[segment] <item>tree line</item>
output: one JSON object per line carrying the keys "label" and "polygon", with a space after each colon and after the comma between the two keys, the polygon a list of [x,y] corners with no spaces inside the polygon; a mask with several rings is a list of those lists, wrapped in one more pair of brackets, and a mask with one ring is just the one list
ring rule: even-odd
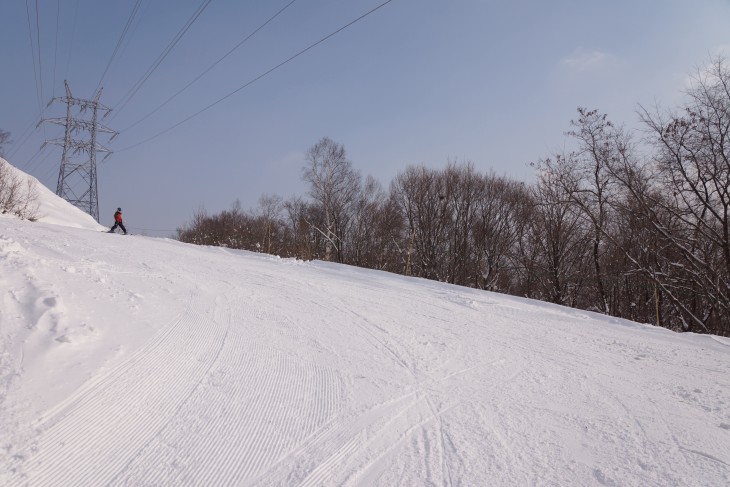
{"label": "tree line", "polygon": [[443,170],[411,165],[398,174],[386,189],[372,177],[363,178],[346,155],[345,146],[325,137],[308,150],[302,177],[309,187],[308,197],[262,196],[256,209],[244,212],[238,204],[214,216],[200,210],[176,235],[183,242],[251,250],[302,259],[321,259],[532,298],[677,330],[730,336],[730,72],[724,59],[718,57],[697,71],[683,105],[673,110],[638,108],[643,131],[628,131],[597,110],[579,109],[567,132],[572,150],[551,155],[535,162],[536,182],[529,184],[491,173],[479,173],[470,162],[450,161]]}

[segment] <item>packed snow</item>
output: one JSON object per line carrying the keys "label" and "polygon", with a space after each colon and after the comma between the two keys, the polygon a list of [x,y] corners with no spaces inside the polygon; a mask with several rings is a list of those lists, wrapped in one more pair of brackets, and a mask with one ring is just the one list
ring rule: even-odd
{"label": "packed snow", "polygon": [[221,248],[196,247],[171,240],[103,233],[104,227],[40,187],[41,221],[33,223],[0,215],[0,484],[11,486],[170,485],[551,486],[730,486],[730,339],[686,334],[544,303],[408,277],[322,262],[307,262]]}

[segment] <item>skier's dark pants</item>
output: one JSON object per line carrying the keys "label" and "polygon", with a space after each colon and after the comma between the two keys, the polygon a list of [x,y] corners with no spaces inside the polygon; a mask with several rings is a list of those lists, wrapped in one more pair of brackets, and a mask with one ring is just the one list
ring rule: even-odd
{"label": "skier's dark pants", "polygon": [[124,223],[119,222],[115,222],[115,224],[111,228],[109,232],[114,232],[117,227],[121,228],[125,234],[127,233],[126,229],[123,224]]}

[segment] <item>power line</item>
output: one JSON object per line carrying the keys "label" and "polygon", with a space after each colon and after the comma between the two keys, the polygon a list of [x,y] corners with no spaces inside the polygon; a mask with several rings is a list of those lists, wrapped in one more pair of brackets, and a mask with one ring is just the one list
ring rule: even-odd
{"label": "power line", "polygon": [[[46,152],[42,146],[36,152],[29,160],[22,169],[29,174],[39,169],[42,164],[48,159],[52,152],[50,150]],[[42,156],[44,157],[36,159],[39,155],[46,153]],[[54,170],[56,169],[53,165],[49,167]],[[46,177],[43,179],[47,179],[48,173],[46,173]]]}
{"label": "power line", "polygon": [[156,134],[133,145],[114,151],[121,152],[134,148],[144,144],[171,131],[179,126],[204,112],[225,100],[293,60],[361,20],[393,1],[394,0],[387,0],[340,28],[298,52],[292,56],[285,60],[226,95],[170,127]]}
{"label": "power line", "polygon": [[60,12],[60,0],[57,0],[57,6],[56,27],[55,40],[54,55],[53,74],[52,93],[52,97],[55,97],[55,88],[57,65],[58,41],[59,24]]}
{"label": "power line", "polygon": [[36,28],[37,40],[38,60],[38,64],[40,87],[40,93],[41,105],[42,107],[43,91],[43,85],[42,62],[41,56],[40,35],[39,13],[38,6],[38,0],[35,1],[36,11]]}
{"label": "power line", "polygon": [[127,34],[124,41],[119,50],[118,57],[124,56],[126,50],[130,44],[132,38],[133,38],[147,11],[150,7],[151,2],[144,2],[141,7]]}
{"label": "power line", "polygon": [[115,109],[115,114],[111,116],[113,120],[119,113],[129,102],[176,45],[184,35],[212,1],[213,0],[204,0],[203,2],[188,20],[184,26],[180,29],[173,39],[148,69],[140,80],[139,79],[124,96]]}
{"label": "power line", "polygon": [[76,0],[76,5],[74,14],[74,18],[72,26],[72,30],[70,42],[69,47],[69,51],[66,65],[65,74],[65,78],[68,79],[68,73],[72,54],[77,22],[78,15],[79,5],[80,0]]}
{"label": "power line", "polygon": [[23,131],[21,134],[18,142],[14,142],[12,146],[13,150],[8,154],[8,160],[12,159],[16,154],[19,150],[25,143],[35,130],[30,130],[35,127],[37,130],[37,125],[40,119],[33,119],[27,127]]}
{"label": "power line", "polygon": [[21,141],[15,146],[13,152],[8,155],[8,160],[14,159],[20,150],[35,132],[39,130],[38,124],[41,119],[32,120],[32,124],[29,128],[33,128],[33,130],[28,131],[28,129],[23,133],[28,133],[21,137]]}
{"label": "power line", "polygon": [[26,9],[29,37],[31,48],[31,53],[33,65],[33,71],[35,80],[36,88],[37,101],[38,101],[39,114],[42,114],[42,104],[41,97],[40,93],[38,89],[38,76],[36,64],[35,53],[35,47],[33,42],[31,22],[30,21],[30,16],[28,0],[26,0]]}
{"label": "power line", "polygon": [[30,173],[38,162],[36,159],[43,151],[43,147],[41,146],[36,151],[22,166],[17,166],[24,171]]}
{"label": "power line", "polygon": [[102,74],[98,84],[95,91],[100,88],[104,78],[106,75],[116,56],[124,39],[128,32],[138,11],[141,4],[142,0],[137,0],[118,40],[111,56]]}
{"label": "power line", "polygon": [[[49,181],[49,182],[53,181],[54,172],[56,174],[58,167],[53,164],[49,164],[46,170],[43,174],[39,179],[42,181]],[[46,155],[41,162],[41,164],[45,163],[48,158],[54,152],[49,150]],[[39,169],[40,172],[40,166]]]}
{"label": "power line", "polygon": [[225,54],[206,69],[200,74],[181,89],[167,99],[161,104],[151,111],[146,115],[121,131],[123,132],[130,129],[145,120],[158,111],[196,82],[236,50],[277,17],[297,0],[292,0],[282,8],[251,33],[237,44]]}

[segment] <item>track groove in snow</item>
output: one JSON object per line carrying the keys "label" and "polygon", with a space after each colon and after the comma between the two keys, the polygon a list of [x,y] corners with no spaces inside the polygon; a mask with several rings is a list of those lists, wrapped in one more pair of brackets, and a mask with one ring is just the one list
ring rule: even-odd
{"label": "track groove in snow", "polygon": [[[340,408],[341,386],[337,377],[331,370],[289,359],[274,350],[248,340],[245,333],[246,309],[234,309],[231,298],[218,298],[215,310],[204,309],[196,296],[190,308],[158,334],[147,346],[102,377],[98,377],[48,414],[40,426],[43,430],[24,468],[33,468],[30,474],[16,476],[10,485],[168,485],[176,483],[234,485],[260,475],[262,471],[295,449]],[[224,319],[211,320],[205,317],[217,314],[224,309]],[[321,391],[316,397],[310,397],[310,390]]]}
{"label": "track groove in snow", "polygon": [[[193,485],[238,485],[255,477],[302,442],[303,438],[328,419],[338,407],[339,388],[336,376],[329,370],[290,360],[271,349],[252,342],[242,332],[247,326],[244,309],[233,311],[230,337],[206,380],[183,406],[172,422],[145,446],[111,485],[138,485],[143,484],[166,485],[182,484]],[[307,419],[303,424],[291,410],[306,414]],[[311,389],[325,393],[313,398],[308,398]],[[270,404],[277,404],[279,408],[271,408]]]}
{"label": "track groove in snow", "polygon": [[60,412],[53,415],[36,444],[37,453],[28,460],[28,465],[34,467],[27,480],[31,485],[46,486],[59,486],[59,472],[63,470],[62,485],[99,485],[108,482],[117,470],[153,435],[164,426],[199,383],[215,359],[226,330],[218,324],[206,320],[196,309],[197,302],[150,346],[140,351],[124,364],[71,400]]}

